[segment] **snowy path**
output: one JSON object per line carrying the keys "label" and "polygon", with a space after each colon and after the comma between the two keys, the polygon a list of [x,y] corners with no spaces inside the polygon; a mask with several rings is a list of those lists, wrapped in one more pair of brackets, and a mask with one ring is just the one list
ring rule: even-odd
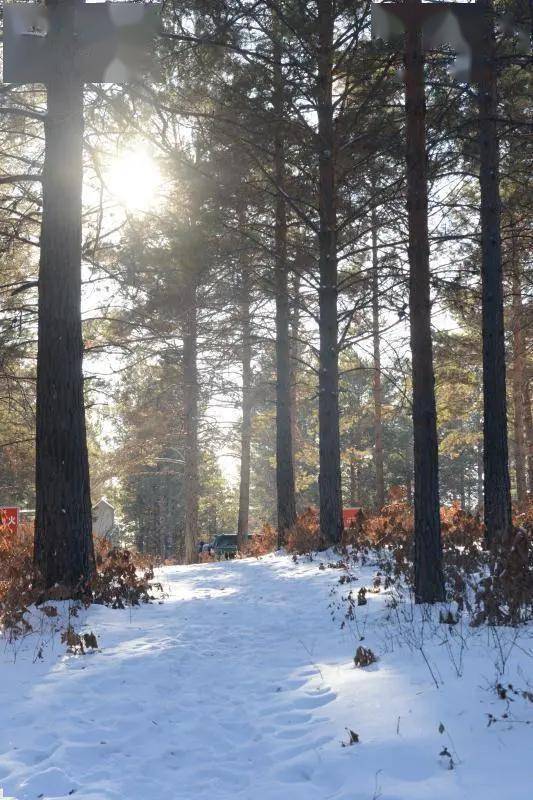
{"label": "snowy path", "polygon": [[[503,720],[487,729],[487,713],[501,716],[506,707],[489,688],[495,675],[486,633],[467,635],[467,647],[430,636],[422,643],[423,653],[404,644],[411,636],[408,625],[387,622],[383,595],[373,595],[358,612],[357,626],[344,627],[330,617],[331,588],[338,587],[339,572],[304,561],[296,565],[286,556],[161,570],[167,596],[166,602],[124,612],[92,607],[83,623],[97,634],[102,650],[87,656],[65,656],[61,643],[48,646],[44,660],[33,663],[34,643],[27,639],[13,664],[13,650],[7,647],[0,660],[0,787],[19,800],[79,798],[85,800],[350,800],[503,800],[532,800],[530,765],[532,738],[533,703],[515,709],[522,722],[511,727]],[[531,664],[531,639],[526,631],[520,648],[512,648],[507,667],[509,677],[524,689]],[[379,663],[363,671],[352,667],[357,631],[380,656]],[[343,748],[347,727],[359,732],[360,744]],[[450,771],[439,754],[446,745],[457,765]],[[371,570],[354,587],[370,582]]]}

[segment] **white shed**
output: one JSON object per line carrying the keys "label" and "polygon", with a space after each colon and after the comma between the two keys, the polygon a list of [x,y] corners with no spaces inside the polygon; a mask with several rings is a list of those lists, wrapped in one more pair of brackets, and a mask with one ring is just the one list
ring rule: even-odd
{"label": "white shed", "polygon": [[111,533],[114,526],[114,507],[103,498],[94,505],[92,509],[93,529],[93,534],[101,536],[106,536]]}

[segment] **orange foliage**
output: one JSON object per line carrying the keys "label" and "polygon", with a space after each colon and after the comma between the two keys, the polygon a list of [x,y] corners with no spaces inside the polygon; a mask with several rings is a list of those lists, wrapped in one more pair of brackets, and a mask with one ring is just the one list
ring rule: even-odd
{"label": "orange foliage", "polygon": [[259,557],[277,550],[277,530],[270,525],[264,524],[260,532],[254,535],[246,541],[241,551],[242,557]]}
{"label": "orange foliage", "polygon": [[33,525],[26,523],[21,523],[16,535],[5,526],[0,526],[0,624],[10,629],[14,636],[20,635],[28,631],[30,627],[24,616],[29,607],[36,599],[36,591],[33,581]]}
{"label": "orange foliage", "polygon": [[[288,552],[298,554],[305,554],[324,549],[324,543],[320,534],[318,515],[316,510],[310,508],[298,516],[295,525],[287,531],[285,539],[285,548]],[[277,530],[270,525],[265,524],[259,533],[254,535],[245,545],[242,551],[242,556],[260,556],[275,551],[278,545]]]}
{"label": "orange foliage", "polygon": [[316,551],[326,549],[327,545],[326,546],[320,532],[319,515],[315,509],[309,508],[304,512],[298,516],[295,525],[287,531],[285,546],[288,552],[296,554],[307,554]]}
{"label": "orange foliage", "polygon": [[[34,579],[33,554],[33,523],[22,523],[15,534],[4,526],[0,526],[0,624],[14,638],[32,630],[25,614],[31,605],[40,603],[44,600],[42,590]],[[95,539],[96,573],[91,583],[89,594],[83,600],[88,605],[93,602],[119,607],[147,602],[151,599],[153,572],[150,562],[139,554],[112,546],[104,539]],[[46,614],[52,607],[43,606],[43,610]],[[47,600],[54,594],[50,591]]]}

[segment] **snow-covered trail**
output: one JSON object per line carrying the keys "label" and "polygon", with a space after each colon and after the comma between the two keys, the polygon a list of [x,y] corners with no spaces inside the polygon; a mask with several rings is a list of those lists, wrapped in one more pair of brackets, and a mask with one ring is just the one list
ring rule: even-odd
{"label": "snow-covered trail", "polygon": [[[2,655],[0,667],[0,787],[19,800],[82,798],[86,800],[374,800],[500,800],[504,796],[532,800],[530,776],[531,725],[505,731],[499,723],[487,729],[487,714],[506,710],[485,684],[495,677],[484,639],[475,638],[455,654],[470,657],[460,676],[442,641],[424,641],[424,657],[400,642],[410,635],[407,628],[396,641],[391,622],[384,624],[384,596],[372,596],[355,628],[330,619],[331,589],[338,586],[339,572],[303,560],[295,565],[289,557],[276,557],[160,570],[167,596],[164,603],[120,612],[93,606],[83,623],[97,634],[101,651],[85,656],[66,656],[60,643],[47,647],[44,660],[33,664],[31,638],[18,650],[15,664],[9,646]],[[362,671],[353,668],[357,632],[381,655],[379,663]],[[361,744],[343,748],[340,742],[347,741],[346,726],[358,732]],[[446,770],[447,760],[438,757],[444,745],[453,753],[456,769]],[[530,660],[513,666],[520,676]],[[355,588],[365,582],[363,573]]]}

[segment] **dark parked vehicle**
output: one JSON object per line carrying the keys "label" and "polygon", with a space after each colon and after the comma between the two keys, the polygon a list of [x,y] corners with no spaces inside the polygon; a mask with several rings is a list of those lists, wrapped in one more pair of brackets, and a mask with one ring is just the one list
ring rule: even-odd
{"label": "dark parked vehicle", "polygon": [[237,534],[229,533],[222,533],[215,536],[211,544],[211,554],[218,558],[223,558],[227,559],[234,558],[237,552]]}

